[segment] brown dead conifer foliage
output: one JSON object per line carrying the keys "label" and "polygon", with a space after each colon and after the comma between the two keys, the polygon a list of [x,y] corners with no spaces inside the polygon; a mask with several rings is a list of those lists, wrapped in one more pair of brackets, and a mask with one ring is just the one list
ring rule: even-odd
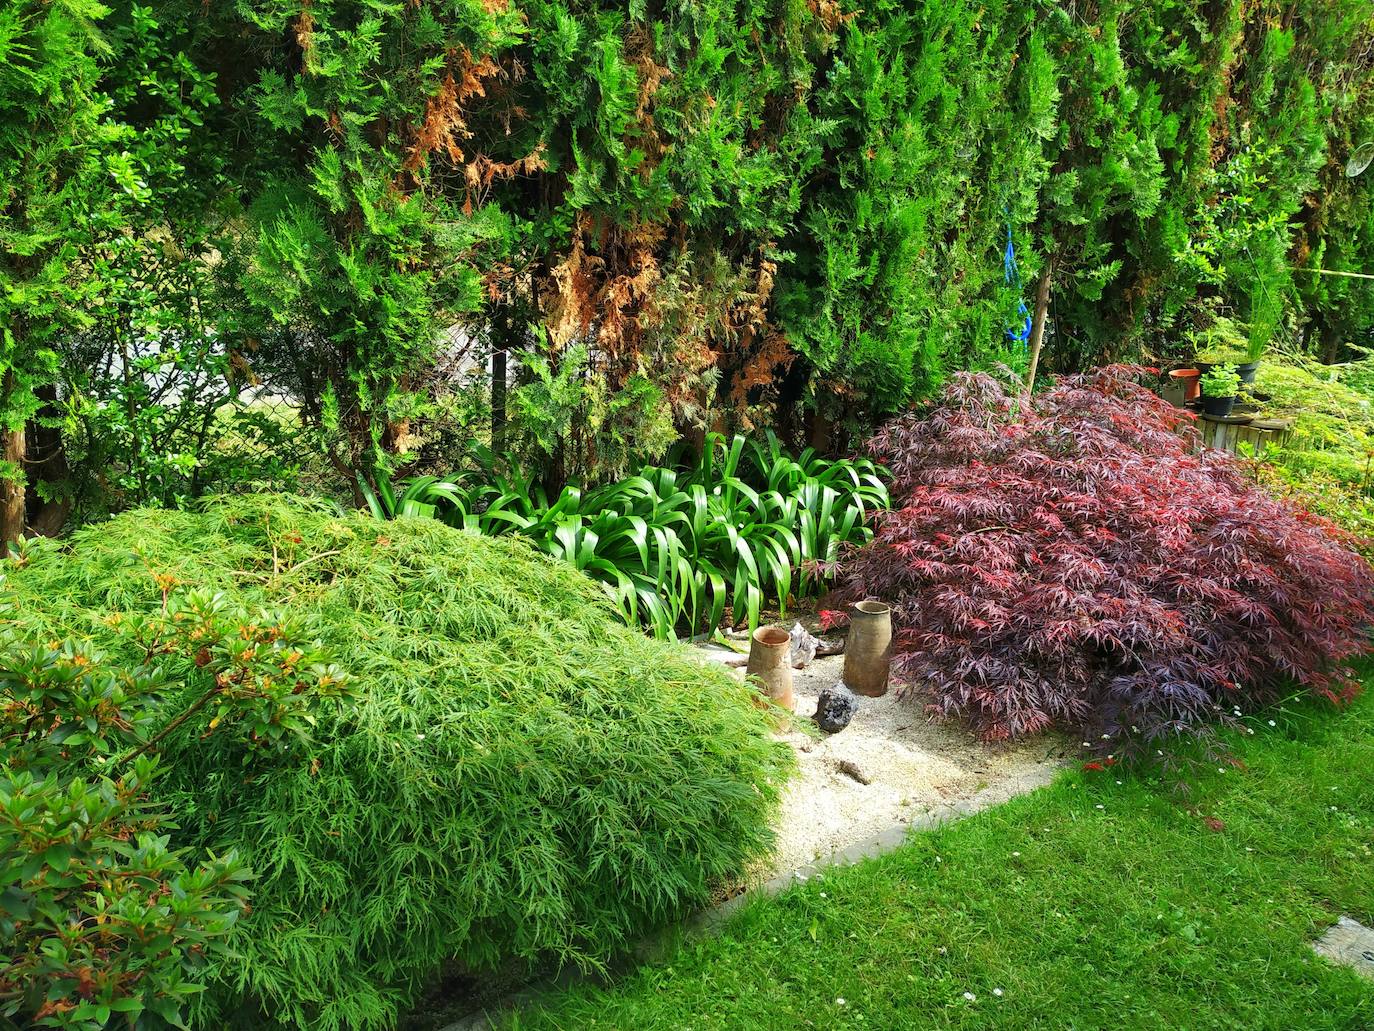
{"label": "brown dead conifer foliage", "polygon": [[294,32],[295,39],[302,52],[302,61],[303,71],[307,74],[312,74],[314,67],[314,33],[315,21],[308,1],[302,5],[302,9],[295,23]]}
{"label": "brown dead conifer foliage", "polygon": [[407,172],[416,172],[435,152],[442,152],[455,164],[466,158],[459,141],[472,138],[464,112],[464,105],[473,98],[486,96],[486,82],[502,74],[501,66],[489,55],[477,59],[464,47],[460,52],[450,53],[448,67],[437,93],[426,102],[425,113],[403,166]]}

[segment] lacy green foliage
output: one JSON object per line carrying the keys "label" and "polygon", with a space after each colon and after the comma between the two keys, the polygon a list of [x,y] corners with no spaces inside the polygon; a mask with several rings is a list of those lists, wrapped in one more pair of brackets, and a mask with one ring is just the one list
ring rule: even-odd
{"label": "lacy green foliage", "polygon": [[[164,742],[166,775],[159,792],[179,815],[175,843],[238,852],[255,870],[253,909],[230,938],[235,957],[214,964],[212,984],[195,1009],[198,1026],[387,1027],[441,962],[452,957],[474,970],[517,956],[597,964],[635,932],[707,899],[712,885],[762,853],[771,841],[767,824],[787,762],[745,686],[687,654],[621,625],[598,585],[517,540],[489,540],[424,518],[381,524],[362,516],[340,517],[321,504],[257,496],[216,503],[200,515],[142,510],[75,535],[66,554],[47,553],[10,576],[22,620],[47,633],[97,640],[117,655],[143,654],[132,634],[110,625],[111,614],[157,619],[163,594],[148,572],[211,589],[248,607],[283,602],[355,676],[356,699],[321,718],[312,747],[245,768],[245,746],[234,737],[174,734]],[[172,677],[190,674],[196,659],[168,655],[164,665]]]}
{"label": "lacy green foliage", "polygon": [[1374,460],[1374,396],[1347,383],[1347,378],[1362,386],[1373,364],[1367,360],[1330,368],[1295,356],[1273,356],[1260,363],[1254,389],[1267,397],[1265,412],[1294,419],[1292,434],[1277,455],[1279,462],[1298,472],[1314,472],[1359,488],[1369,486],[1371,465]]}
{"label": "lacy green foliage", "polygon": [[378,492],[365,491],[375,517],[434,516],[452,525],[487,535],[518,534],[604,584],[628,624],[646,623],[661,638],[718,627],[728,604],[735,620],[757,626],[763,604],[773,602],[783,613],[792,597],[818,593],[826,581],[820,568],[834,564],[844,546],[869,541],[868,514],[888,506],[888,493],[875,465],[866,459],[828,460],[807,449],[794,459],[771,433],[761,440],[708,434],[704,454],[693,465],[645,466],[634,476],[591,490],[568,486],[552,502],[533,478],[512,467],[502,474],[490,453],[479,453],[479,471],[444,479],[425,475],[395,485],[381,479]]}
{"label": "lacy green foliage", "polygon": [[1374,561],[1374,500],[1362,486],[1296,462],[1285,461],[1281,452],[1276,462],[1271,452],[1268,461],[1258,461],[1253,465],[1258,481],[1272,493],[1286,498],[1310,512],[1330,520],[1351,534],[1350,545],[1368,560]]}
{"label": "lacy green foliage", "polygon": [[1266,452],[1253,466],[1261,482],[1352,532],[1357,548],[1368,557],[1374,557],[1374,500],[1369,491],[1374,482],[1374,362],[1365,351],[1363,358],[1332,367],[1290,355],[1270,354],[1258,368],[1255,389],[1266,397],[1265,412],[1293,419],[1293,429],[1280,446]]}
{"label": "lacy green foliage", "polygon": [[[61,630],[31,620],[34,598],[0,580],[0,741],[6,759],[0,779],[0,1014],[39,1026],[98,1031],[114,1019],[132,1024],[148,1014],[180,1027],[188,1001],[202,990],[206,961],[225,958],[227,937],[246,905],[249,871],[234,850],[210,851],[198,862],[170,843],[178,828],[159,799],[166,771],[155,751],[178,733],[235,742],[248,776],[264,761],[269,767],[306,741],[320,706],[346,693],[346,678],[286,620],[235,608],[221,595],[175,592],[172,577],[143,571],[160,599],[147,614],[111,613],[107,622],[129,647],[125,654],[106,653],[79,637],[62,644],[42,643]],[[62,557],[54,547],[22,544],[7,570],[21,583]],[[162,663],[180,660],[182,683],[165,680]]]}

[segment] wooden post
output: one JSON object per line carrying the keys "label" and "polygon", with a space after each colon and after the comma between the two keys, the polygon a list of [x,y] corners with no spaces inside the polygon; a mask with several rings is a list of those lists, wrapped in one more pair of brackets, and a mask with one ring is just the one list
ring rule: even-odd
{"label": "wooden post", "polygon": [[[27,449],[24,423],[20,423],[17,428],[10,429],[0,426],[0,460],[13,471],[11,475],[0,476],[0,552],[8,551],[7,546],[21,536],[25,528],[26,512],[26,489],[22,471]],[[0,396],[0,412],[8,406],[18,385],[15,371],[11,368],[6,374]]]}
{"label": "wooden post", "polygon": [[1046,259],[1038,282],[1030,344],[1030,360],[1026,388],[1028,393],[1033,389],[1041,352],[1049,299],[1053,257]]}

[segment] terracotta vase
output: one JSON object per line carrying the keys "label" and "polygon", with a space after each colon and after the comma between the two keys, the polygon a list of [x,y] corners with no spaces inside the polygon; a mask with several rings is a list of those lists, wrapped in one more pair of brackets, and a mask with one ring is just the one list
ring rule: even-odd
{"label": "terracotta vase", "polygon": [[790,634],[779,626],[759,627],[753,632],[746,672],[756,680],[762,692],[773,702],[790,710],[795,709],[790,652]]}
{"label": "terracotta vase", "polygon": [[887,693],[889,681],[892,633],[890,607],[878,601],[862,601],[852,607],[849,633],[846,642],[843,681],[854,693],[877,698]]}

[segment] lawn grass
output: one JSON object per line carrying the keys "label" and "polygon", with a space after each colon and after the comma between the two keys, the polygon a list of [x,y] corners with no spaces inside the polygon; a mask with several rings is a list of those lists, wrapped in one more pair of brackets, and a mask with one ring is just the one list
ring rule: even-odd
{"label": "lawn grass", "polygon": [[1158,773],[1068,772],[1055,785],[945,828],[916,835],[908,846],[884,858],[835,872],[745,908],[718,937],[682,943],[663,963],[644,967],[614,985],[577,987],[511,1019],[519,1029],[779,1028],[1181,1028],[1374,1029],[1374,983],[1315,958],[1308,944],[1342,913],[1374,924],[1374,694],[1373,690],[1341,714],[1306,706],[1267,713],[1234,743],[1233,755],[1244,767],[1212,764],[1195,774],[1186,799]]}

